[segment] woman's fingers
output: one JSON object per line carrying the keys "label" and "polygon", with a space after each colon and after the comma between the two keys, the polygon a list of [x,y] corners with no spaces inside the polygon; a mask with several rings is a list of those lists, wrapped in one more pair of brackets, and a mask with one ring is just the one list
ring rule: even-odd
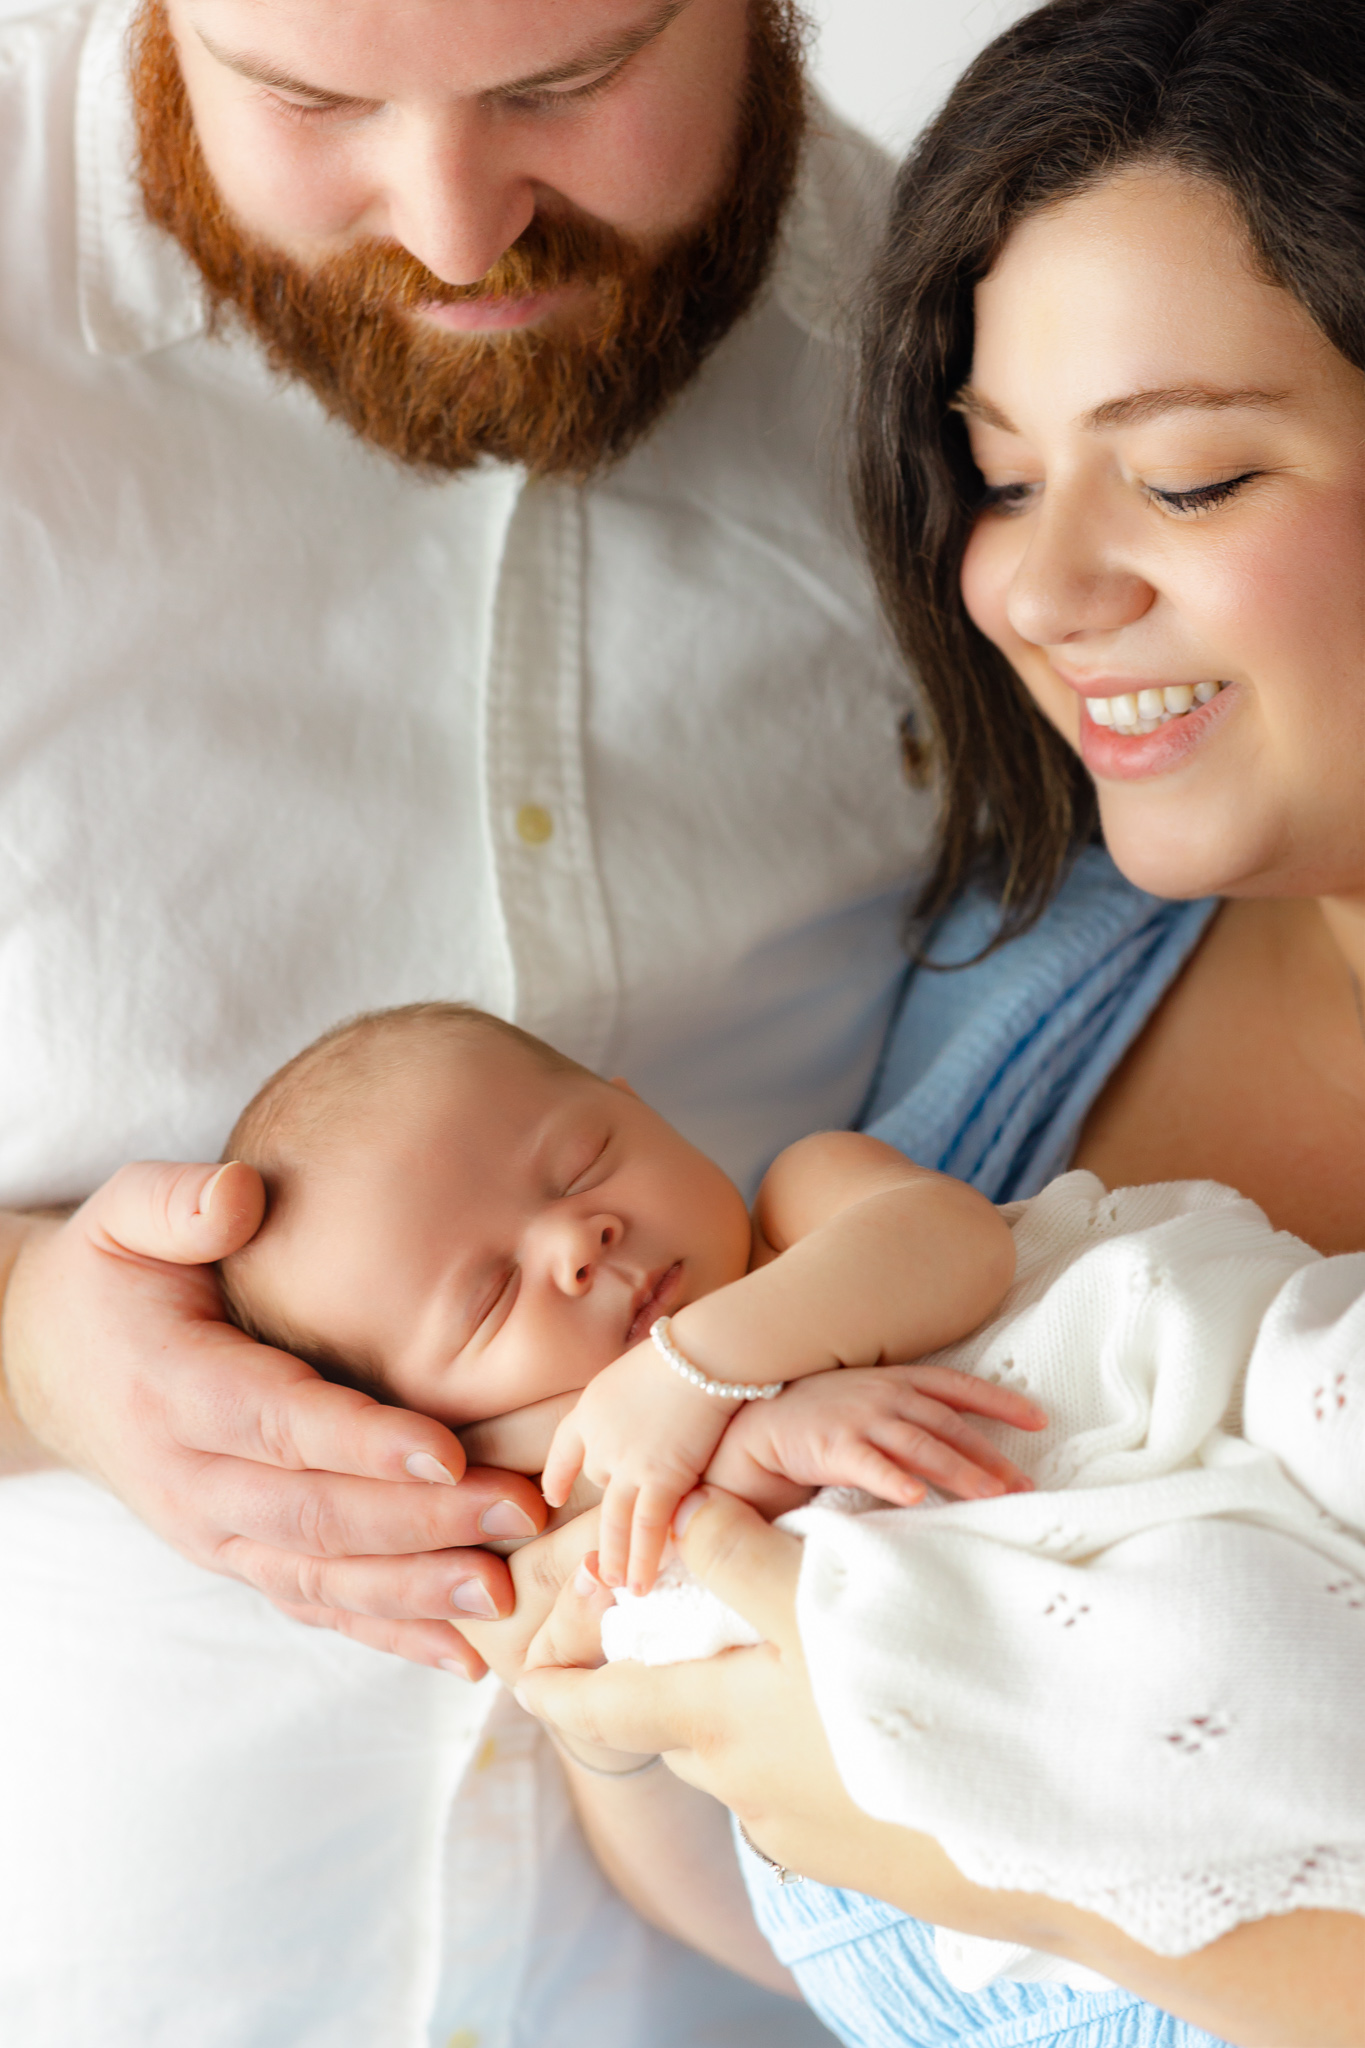
{"label": "woman's fingers", "polygon": [[582,1559],[564,1585],[551,1612],[526,1649],[526,1670],[547,1666],[594,1669],[602,1664],[601,1628],[602,1616],[615,1604],[610,1589],[603,1584],[596,1570],[596,1553],[590,1553]]}
{"label": "woman's fingers", "polygon": [[795,1621],[795,1595],[803,1548],[797,1538],[773,1527],[747,1504],[717,1489],[704,1486],[686,1497],[673,1517],[673,1528],[689,1571],[771,1641],[788,1650],[799,1647]]}
{"label": "woman's fingers", "polygon": [[705,1694],[696,1687],[694,1674],[707,1666],[646,1667],[633,1661],[591,1670],[550,1665],[524,1671],[515,1695],[527,1710],[548,1723],[580,1753],[605,1750],[642,1755],[691,1749],[698,1718],[696,1709]]}

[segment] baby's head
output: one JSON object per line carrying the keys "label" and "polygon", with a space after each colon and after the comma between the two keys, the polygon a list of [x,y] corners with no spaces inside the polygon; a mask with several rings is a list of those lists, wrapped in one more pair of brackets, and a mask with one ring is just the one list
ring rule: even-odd
{"label": "baby's head", "polygon": [[323,1372],[461,1427],[579,1388],[667,1313],[743,1274],[751,1245],[744,1200],[723,1172],[618,1081],[607,1082],[517,1028],[464,1006],[430,1003],[361,1017],[326,1034],[274,1075],[240,1117],[223,1156],[255,1166],[267,1186],[266,1217],[255,1238],[220,1269],[231,1313],[254,1337],[300,1356]]}

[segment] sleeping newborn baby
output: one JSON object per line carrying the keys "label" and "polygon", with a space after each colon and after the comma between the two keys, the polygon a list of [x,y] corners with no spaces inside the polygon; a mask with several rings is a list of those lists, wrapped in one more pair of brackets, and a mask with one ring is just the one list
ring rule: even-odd
{"label": "sleeping newborn baby", "polygon": [[[340,1379],[463,1428],[511,1412],[552,1505],[583,1476],[603,1489],[599,1572],[620,1603],[603,1624],[606,1654],[669,1661],[757,1639],[746,1623],[669,1564],[652,1592],[674,1509],[702,1476],[789,1521],[805,1540],[797,1616],[823,1722],[848,1791],[870,1813],[932,1832],[968,1877],[1091,1905],[1159,1952],[1182,1954],[1242,1919],[1304,1903],[1360,1909],[1362,1852],[1337,1843],[1341,1790],[1313,1738],[1289,1649],[1283,1713],[1263,1726],[1226,1678],[1271,1641],[1312,1641],[1315,1691],[1359,1690],[1355,1618],[1365,1622],[1365,1254],[1323,1259],[1231,1191],[1205,1182],[1108,1191],[1082,1171],[1005,1210],[861,1134],[827,1133],[788,1148],[766,1175],[751,1216],[728,1178],[619,1082],[605,1082],[519,1030],[461,1006],[428,1004],[358,1019],[326,1035],[271,1079],[239,1120],[226,1154],[259,1168],[269,1195],[263,1227],[222,1269],[230,1309],[246,1329]],[[1237,1838],[1209,1817],[1207,1868],[1176,1866],[1189,1832],[1167,1824],[1219,1767],[1249,1787]],[[1068,1975],[1056,1961],[941,1932],[941,1962],[965,1989],[1004,1976]],[[1186,1584],[1197,1588],[1197,1619],[1181,1669],[1131,1652]],[[1272,1530],[1297,1540],[1268,1544],[1259,1613],[1244,1613],[1228,1556]],[[1033,1729],[1033,1766],[1021,1783],[999,1718]],[[1311,1855],[1298,1837],[1308,1809],[1322,1814]],[[1122,1792],[1122,1826],[1090,1826],[1086,1813],[1111,1814]],[[1111,1662],[1121,1642],[1127,1683],[1116,1697]],[[1205,1698],[1204,1670],[1225,1674],[1219,1696]]]}
{"label": "sleeping newborn baby", "polygon": [[461,1428],[518,1410],[549,1501],[564,1504],[579,1473],[603,1488],[599,1568],[605,1583],[649,1590],[676,1506],[703,1474],[775,1515],[829,1484],[863,1488],[903,1505],[923,1499],[926,1484],[966,1498],[994,1497],[1029,1481],[964,1411],[1027,1430],[1044,1427],[1044,1415],[1018,1391],[949,1369],[909,1363],[967,1333],[994,1309],[1013,1277],[1013,1238],[990,1203],[960,1183],[921,1170],[890,1148],[855,1133],[824,1134],[787,1149],[766,1175],[752,1218],[727,1176],[620,1082],[606,1082],[518,1029],[459,1005],[426,1004],[357,1019],[328,1034],[274,1075],[239,1119],[225,1154],[259,1169],[269,1197],[262,1229],[221,1268],[229,1308],[247,1331],[337,1378]]}
{"label": "sleeping newborn baby", "polygon": [[[361,1017],[327,1034],[272,1077],[240,1118],[225,1153],[259,1169],[269,1194],[265,1223],[221,1275],[233,1315],[253,1334],[352,1384],[461,1428],[518,1410],[550,1504],[563,1505],[578,1474],[603,1489],[599,1573],[627,1602],[608,1630],[608,1652],[667,1660],[753,1639],[743,1623],[693,1599],[631,1607],[653,1585],[676,1506],[703,1476],[775,1517],[833,1486],[862,1496],[837,1505],[917,1504],[927,1489],[981,1503],[1009,1493],[1131,1484],[1197,1466],[1210,1433],[1245,1437],[1272,1450],[1316,1503],[1343,1521],[1365,1526],[1365,1408],[1355,1343],[1340,1314],[1365,1294],[1365,1257],[1323,1260],[1230,1191],[1200,1182],[1106,1193],[1094,1176],[1073,1173],[1006,1211],[861,1133],[824,1133],[787,1148],[766,1174],[751,1217],[727,1176],[619,1081],[606,1082],[519,1029],[461,1005],[427,1004]],[[1014,1458],[1001,1445],[1005,1430],[1035,1433]],[[1338,1332],[1327,1358],[1322,1323]]]}

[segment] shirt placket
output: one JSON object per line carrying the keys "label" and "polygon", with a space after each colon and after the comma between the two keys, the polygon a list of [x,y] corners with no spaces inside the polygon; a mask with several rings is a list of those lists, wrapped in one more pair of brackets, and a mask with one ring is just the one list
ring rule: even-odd
{"label": "shirt placket", "polygon": [[577,489],[530,480],[523,486],[508,524],[493,597],[483,735],[490,860],[508,957],[510,1013],[527,1030],[552,1035],[560,1048],[590,1066],[600,1066],[611,1038],[618,1005],[618,974],[588,810],[585,758],[584,511]]}

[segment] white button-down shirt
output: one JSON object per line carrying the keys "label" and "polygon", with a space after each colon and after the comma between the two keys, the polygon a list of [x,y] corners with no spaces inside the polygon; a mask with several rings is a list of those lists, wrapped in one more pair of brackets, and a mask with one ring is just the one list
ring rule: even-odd
{"label": "white button-down shirt", "polygon": [[[841,429],[852,356],[839,324],[874,237],[885,169],[864,143],[830,125],[812,144],[772,287],[638,451],[588,489],[534,481],[503,466],[432,484],[360,445],[242,341],[209,336],[196,277],[139,211],[123,60],[128,0],[97,0],[0,26],[0,1201],[78,1197],[128,1156],[213,1156],[239,1106],[279,1061],[344,1013],[429,996],[465,997],[514,1017],[598,1069],[622,1073],[747,1183],[786,1140],[857,1112],[902,969],[895,923],[928,823],[902,776],[898,732],[910,694],[882,636],[843,495]],[[83,1481],[57,1475],[0,1489],[0,1813],[0,2035],[11,2048],[445,2048],[663,2047],[812,2039],[796,2012],[773,2017],[628,1918],[587,1868],[552,1767],[524,1727],[484,1736],[485,1696],[283,1622],[246,1590],[192,1571]]]}
{"label": "white button-down shirt", "polygon": [[436,995],[469,999],[515,1018],[597,1069],[621,1073],[747,1182],[795,1135],[854,1116],[870,1074],[901,964],[895,920],[927,823],[901,772],[898,732],[909,690],[883,639],[842,496],[840,424],[851,351],[833,334],[882,191],[879,160],[845,133],[816,142],[775,286],[636,453],[586,490],[494,465],[439,484],[413,477],[327,420],[309,392],[274,379],[253,345],[207,338],[199,286],[176,247],[144,222],[129,174],[131,130],[122,76],[125,0],[106,0],[92,14],[56,8],[0,31],[0,1066],[0,1201],[82,1195],[127,1156],[216,1154],[237,1110],[271,1070],[324,1026],[357,1009]]}

